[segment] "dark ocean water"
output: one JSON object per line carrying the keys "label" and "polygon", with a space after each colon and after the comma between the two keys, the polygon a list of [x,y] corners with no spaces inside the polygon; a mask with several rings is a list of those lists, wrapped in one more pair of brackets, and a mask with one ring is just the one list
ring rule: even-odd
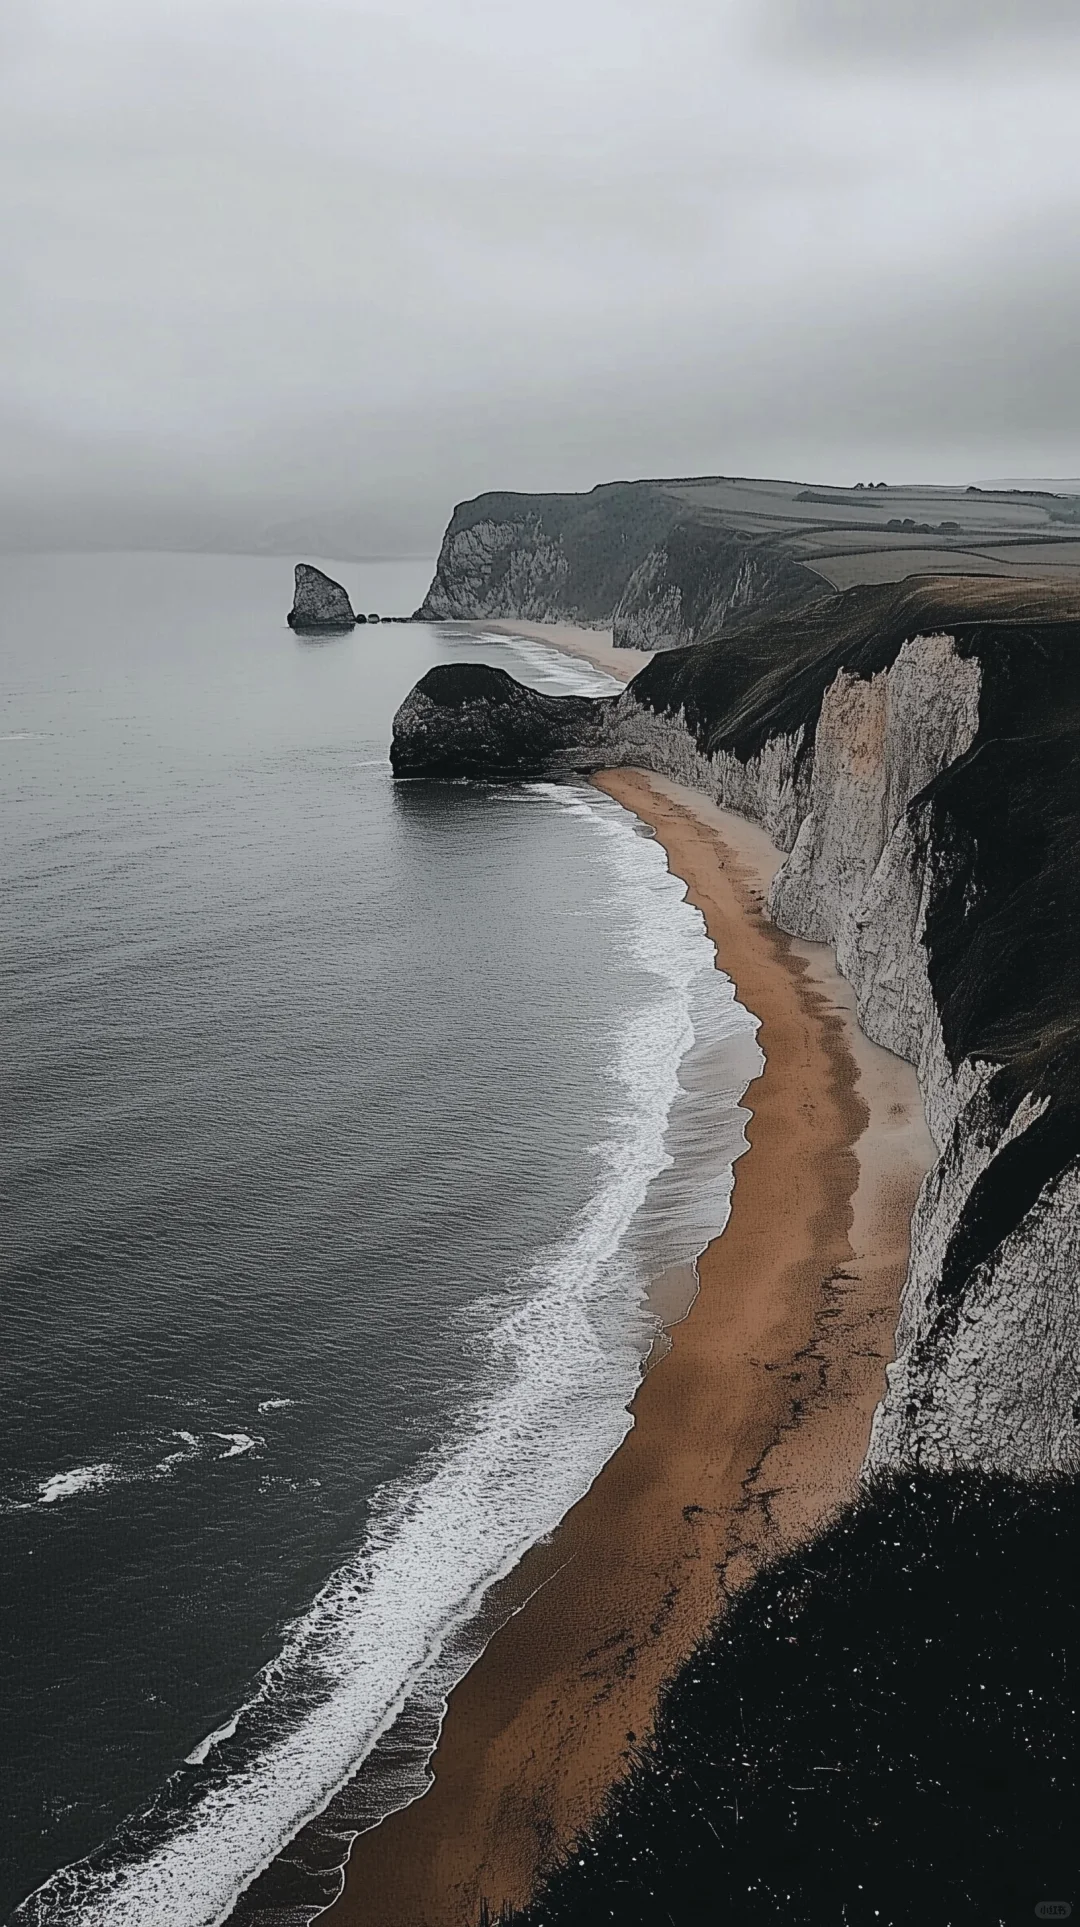
{"label": "dark ocean water", "polygon": [[[205,1927],[362,1761],[497,1579],[577,1498],[618,1442],[652,1329],[644,1288],[667,1264],[691,1257],[723,1221],[756,1045],[695,913],[634,819],[584,786],[394,785],[386,758],[393,709],[429,665],[463,656],[496,662],[542,687],[603,694],[608,679],[536,645],[395,625],[311,644],[284,627],[292,571],[279,560],[141,556],[0,558],[0,769],[5,827],[3,936],[4,1206],[0,1525],[4,1538],[0,1917],[72,1927]],[[364,607],[407,611],[426,586],[426,564],[337,567]]]}

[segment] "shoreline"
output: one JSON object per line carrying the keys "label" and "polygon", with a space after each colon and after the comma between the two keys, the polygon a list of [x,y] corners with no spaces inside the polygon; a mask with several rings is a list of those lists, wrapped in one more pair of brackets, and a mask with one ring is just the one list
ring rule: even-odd
{"label": "shoreline", "polygon": [[[355,1840],[341,1898],[322,1916],[338,1927],[475,1927],[481,1902],[521,1904],[547,1863],[593,1815],[651,1721],[659,1690],[705,1629],[721,1601],[774,1554],[808,1536],[854,1490],[891,1351],[915,1194],[933,1155],[912,1069],[863,1037],[830,951],[785,937],[763,915],[764,890],[781,857],[757,827],[660,778],[619,770],[593,780],[652,828],[704,920],[740,1001],[760,1019],[766,1069],[750,1090],[749,1154],[738,1161],[730,1222],[698,1260],[699,1294],[632,1401],[634,1428],[548,1542],[529,1551],[492,1607],[509,1616],[449,1699],[428,1793]],[[559,625],[489,625],[565,647]]]}
{"label": "shoreline", "polygon": [[[652,660],[652,652],[614,647],[611,629],[592,629],[568,623],[546,623],[498,619],[482,624],[486,630],[499,635],[523,637],[545,643],[561,652],[582,658],[624,682],[628,682]],[[474,630],[480,625],[471,621],[467,626]]]}

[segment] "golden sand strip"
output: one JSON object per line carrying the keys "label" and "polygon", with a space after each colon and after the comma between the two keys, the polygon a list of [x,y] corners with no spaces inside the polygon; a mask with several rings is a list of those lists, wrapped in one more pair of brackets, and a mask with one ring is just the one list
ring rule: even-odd
{"label": "golden sand strip", "polygon": [[738,1163],[730,1224],[699,1260],[700,1293],[666,1357],[647,1375],[633,1403],[634,1429],[550,1541],[529,1553],[514,1579],[514,1599],[528,1601],[498,1632],[451,1698],[428,1795],[356,1841],[342,1898],[325,1917],[332,1927],[475,1927],[482,1898],[493,1908],[527,1899],[548,1861],[589,1821],[652,1718],[660,1689],[733,1589],[772,1553],[812,1532],[853,1491],[891,1350],[914,1198],[932,1153],[911,1068],[863,1040],[829,952],[786,938],[763,914],[763,892],[780,856],[755,827],[654,776],[624,770],[597,778],[599,785],[654,828],[675,873],[686,880],[742,1002],[760,1017],[766,1070],[750,1091],[749,1151]]}
{"label": "golden sand strip", "polygon": [[[543,642],[565,653],[582,657],[622,681],[628,681],[653,659],[649,651],[613,647],[611,629],[590,629],[567,623],[536,623],[500,619],[483,623],[484,630],[508,636],[521,636]],[[467,626],[473,630],[479,625],[474,622]]]}

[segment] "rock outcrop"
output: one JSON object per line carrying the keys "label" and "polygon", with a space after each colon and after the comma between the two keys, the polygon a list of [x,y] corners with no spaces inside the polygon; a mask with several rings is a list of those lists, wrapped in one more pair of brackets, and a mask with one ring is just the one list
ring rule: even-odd
{"label": "rock outcrop", "polygon": [[287,618],[290,627],[299,633],[338,632],[351,629],[357,621],[345,588],[313,565],[298,563],[295,568],[294,604]]}
{"label": "rock outcrop", "polygon": [[614,702],[572,697],[552,698],[524,686],[498,668],[474,664],[442,664],[429,671],[413,689],[395,716],[390,756],[395,775],[477,776],[515,778],[596,769],[609,760],[608,718]]}
{"label": "rock outcrop", "polygon": [[772,885],[770,912],[794,935],[834,944],[868,1036],[915,1064],[940,1157],[925,1182],[913,1222],[910,1268],[887,1395],[875,1418],[868,1468],[970,1469],[1027,1476],[1080,1468],[1080,910],[1080,595],[1071,587],[940,580],[851,592],[705,646],[660,655],[615,700],[548,699],[479,682],[470,696],[438,705],[437,757],[429,765],[418,725],[434,730],[434,714],[410,697],[395,723],[395,769],[454,768],[458,729],[469,773],[512,771],[521,741],[523,765],[548,770],[634,763],[671,776],[761,823],[787,855]]}

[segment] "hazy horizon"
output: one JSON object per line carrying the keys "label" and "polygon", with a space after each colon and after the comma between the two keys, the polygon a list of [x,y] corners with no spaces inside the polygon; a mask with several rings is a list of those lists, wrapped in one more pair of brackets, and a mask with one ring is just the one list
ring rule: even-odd
{"label": "hazy horizon", "polygon": [[796,0],[555,0],[542,19],[514,0],[396,0],[393,8],[331,0],[186,0],[140,7],[131,0],[12,0],[0,25],[7,281],[0,306],[0,547],[301,547],[337,528],[350,555],[432,554],[454,502],[488,489],[577,490],[622,477],[726,473],[834,482],[1074,478],[1080,469],[1075,352],[1080,269],[1069,245],[1078,194],[1080,14],[1062,0],[919,0],[905,8]]}

